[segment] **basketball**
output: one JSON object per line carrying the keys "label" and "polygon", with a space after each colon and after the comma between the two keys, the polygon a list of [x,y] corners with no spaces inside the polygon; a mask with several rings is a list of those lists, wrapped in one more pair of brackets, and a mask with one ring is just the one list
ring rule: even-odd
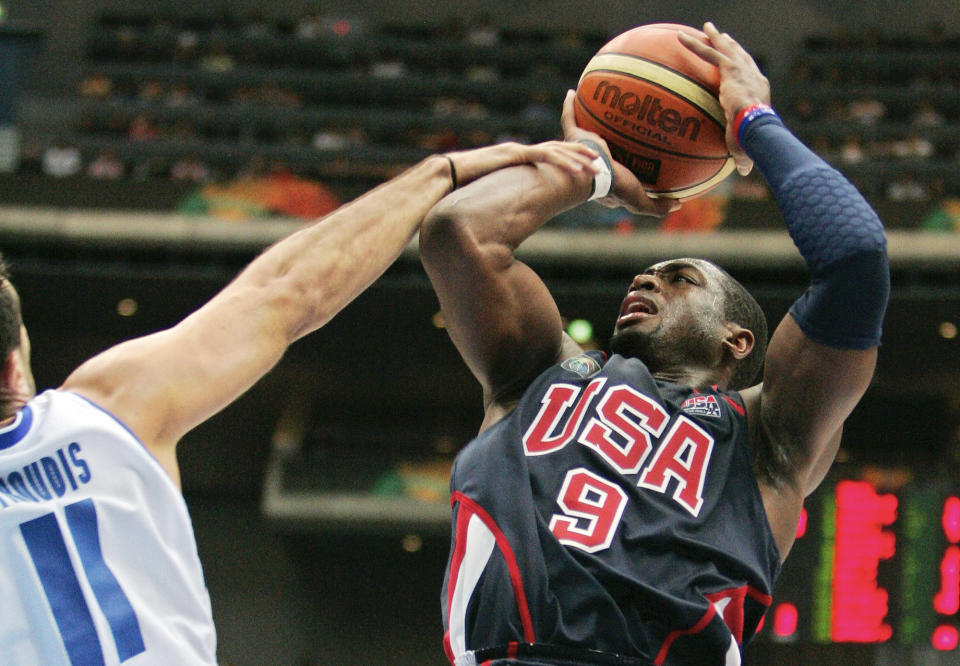
{"label": "basketball", "polygon": [[718,69],[698,57],[680,43],[677,34],[680,30],[706,40],[701,31],[679,24],[659,23],[640,26],[620,34],[604,45],[587,64],[579,80],[574,108],[576,124],[605,138],[614,159],[633,171],[652,197],[684,200],[700,196],[720,184],[736,168],[725,142],[725,115],[717,97],[720,78]]}

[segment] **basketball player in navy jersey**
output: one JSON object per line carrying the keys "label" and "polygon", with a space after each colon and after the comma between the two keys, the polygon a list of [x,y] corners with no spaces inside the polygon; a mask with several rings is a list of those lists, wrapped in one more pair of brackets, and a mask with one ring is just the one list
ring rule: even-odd
{"label": "basketball player in navy jersey", "polygon": [[[836,455],[843,423],[867,388],[874,370],[889,287],[885,234],[877,215],[849,182],[791,135],[769,105],[769,85],[749,54],[729,36],[706,23],[704,43],[681,36],[684,46],[719,68],[729,147],[742,174],[757,166],[770,184],[790,233],[810,269],[813,279],[768,340],[760,306],[731,276],[706,260],[671,259],[640,270],[627,284],[610,345],[612,355],[584,350],[564,334],[557,306],[537,275],[513,256],[517,246],[553,216],[590,198],[658,215],[666,204],[648,198],[636,178],[603,151],[609,166],[596,175],[565,173],[543,164],[497,171],[446,197],[428,215],[420,234],[421,258],[437,293],[450,337],[483,387],[485,414],[480,434],[460,452],[451,471],[452,545],[442,596],[445,651],[454,664],[621,664],[734,665],[771,602],[772,585],[792,545],[804,500],[822,480]],[[603,146],[601,139],[574,126],[571,92],[563,108],[565,138]]]}
{"label": "basketball player in navy jersey", "polygon": [[92,665],[130,663],[160,666],[216,665],[215,630],[189,516],[180,492],[175,444],[188,431],[240,396],[274,365],[291,343],[323,325],[379,276],[399,254],[431,207],[453,188],[498,168],[544,160],[563,170],[593,172],[594,151],[568,143],[550,142],[534,146],[506,144],[428,158],[399,176],[267,249],[216,297],[171,329],[117,345],[79,366],[58,389],[35,395],[29,340],[21,318],[19,298],[0,259],[0,609],[0,663],[11,666]]}

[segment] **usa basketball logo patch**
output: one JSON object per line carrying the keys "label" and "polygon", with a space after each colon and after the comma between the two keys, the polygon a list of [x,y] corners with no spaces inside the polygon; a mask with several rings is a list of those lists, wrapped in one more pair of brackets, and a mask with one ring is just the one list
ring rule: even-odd
{"label": "usa basketball logo patch", "polygon": [[588,355],[582,355],[565,360],[561,365],[563,369],[576,374],[583,378],[588,378],[598,373],[601,369],[600,364]]}
{"label": "usa basketball logo patch", "polygon": [[722,416],[719,403],[714,395],[695,395],[685,400],[681,405],[681,410],[689,414],[719,418]]}

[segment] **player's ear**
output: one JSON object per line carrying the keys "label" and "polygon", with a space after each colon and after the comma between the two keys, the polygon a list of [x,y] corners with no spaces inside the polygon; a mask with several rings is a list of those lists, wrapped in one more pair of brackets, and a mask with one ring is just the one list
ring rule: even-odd
{"label": "player's ear", "polygon": [[748,329],[742,327],[734,323],[728,322],[725,325],[726,333],[723,342],[724,347],[734,360],[740,360],[746,357],[754,347],[755,341],[754,334]]}
{"label": "player's ear", "polygon": [[26,392],[29,386],[28,370],[23,361],[23,357],[18,348],[11,351],[3,360],[2,368],[0,368],[0,391],[8,394],[13,393],[18,394]]}
{"label": "player's ear", "polygon": [[17,363],[19,356],[16,349],[9,352],[3,359],[2,367],[0,367],[0,385],[4,389],[8,389],[16,385]]}

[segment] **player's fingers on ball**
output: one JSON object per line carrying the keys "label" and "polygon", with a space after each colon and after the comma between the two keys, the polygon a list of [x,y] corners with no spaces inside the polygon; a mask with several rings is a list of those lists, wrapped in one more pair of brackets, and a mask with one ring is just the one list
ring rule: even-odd
{"label": "player's fingers on ball", "polygon": [[614,209],[613,208],[623,207],[629,210],[631,207],[625,203],[619,201],[612,197],[604,197],[595,201],[603,207]]}
{"label": "player's fingers on ball", "polygon": [[655,213],[659,217],[663,217],[671,213],[680,208],[680,202],[674,199],[661,198],[653,200]]}
{"label": "player's fingers on ball", "polygon": [[719,36],[720,32],[712,22],[708,21],[704,23],[703,32],[707,35],[712,43],[718,35]]}
{"label": "player's fingers on ball", "polygon": [[721,32],[713,23],[709,22],[704,25],[704,31],[708,36],[712,45],[717,49],[729,56],[738,48],[743,49],[727,32]]}
{"label": "player's fingers on ball", "polygon": [[734,161],[736,169],[740,175],[745,176],[749,174],[753,166],[753,161],[742,148],[736,140],[732,136],[728,140],[728,146],[730,146],[730,154]]}
{"label": "player's fingers on ball", "polygon": [[596,200],[598,203],[607,208],[614,209],[622,208],[632,213],[639,214],[643,214],[643,211],[635,205],[624,199],[613,195]]}
{"label": "player's fingers on ball", "polygon": [[633,212],[640,214],[650,215],[658,217],[664,217],[670,210],[671,200],[654,198],[648,195],[642,186],[638,185],[631,193],[631,196],[627,199],[621,199],[621,204],[628,208]]}
{"label": "player's fingers on ball", "polygon": [[[706,22],[704,31],[711,37],[711,41],[715,43],[721,43],[725,45],[730,45],[730,43],[734,41],[729,34],[720,30],[711,22]],[[709,31],[707,28],[709,25]]]}
{"label": "player's fingers on ball", "polygon": [[719,55],[715,49],[683,31],[677,33],[680,41],[686,48],[708,62],[715,65],[718,64],[718,57]]}
{"label": "player's fingers on ball", "polygon": [[658,218],[664,218],[668,213],[668,211],[664,210],[660,204],[653,204],[642,208],[638,207],[631,208],[632,212],[642,215],[650,216]]}
{"label": "player's fingers on ball", "polygon": [[718,47],[731,57],[736,57],[745,56],[749,57],[747,53],[743,48],[732,36],[725,32],[718,34],[717,41]]}

